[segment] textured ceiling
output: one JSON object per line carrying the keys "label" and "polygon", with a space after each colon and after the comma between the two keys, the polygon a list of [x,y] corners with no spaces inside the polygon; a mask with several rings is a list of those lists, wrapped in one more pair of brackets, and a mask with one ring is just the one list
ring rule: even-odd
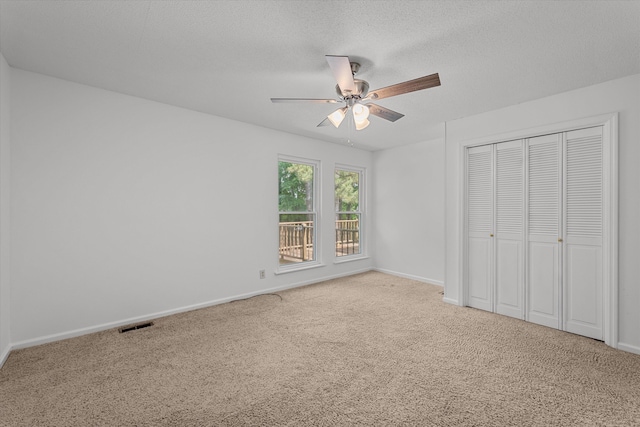
{"label": "textured ceiling", "polygon": [[[331,142],[344,143],[349,137],[357,147],[374,150],[442,137],[443,122],[630,75],[640,73],[640,1],[628,1],[232,1],[1,1],[0,6],[0,49],[10,66],[102,88]],[[394,124],[373,116],[369,128],[358,132],[347,127],[315,127],[337,104],[271,104],[270,97],[333,98],[335,82],[325,59],[325,54],[346,55],[362,64],[358,77],[367,80],[374,89],[438,72],[443,86],[378,101],[381,105],[406,115]]]}

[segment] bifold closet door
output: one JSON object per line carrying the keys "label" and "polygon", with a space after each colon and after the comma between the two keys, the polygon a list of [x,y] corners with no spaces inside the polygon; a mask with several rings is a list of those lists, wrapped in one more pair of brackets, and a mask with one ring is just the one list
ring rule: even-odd
{"label": "bifold closet door", "polygon": [[603,232],[603,146],[602,127],[595,127],[565,133],[565,183],[564,187],[565,199],[564,276],[564,330],[597,339],[603,339],[603,258],[602,254]]}
{"label": "bifold closet door", "polygon": [[527,320],[531,322],[597,339],[604,339],[604,290],[607,265],[604,253],[607,249],[605,227],[610,209],[606,189],[610,187],[608,157],[610,142],[605,137],[603,126],[469,148],[466,152],[466,261],[465,265],[466,301],[469,306]]}
{"label": "bifold closet door", "polygon": [[524,153],[522,140],[495,144],[495,235],[494,239],[495,251],[495,277],[496,301],[495,312],[517,318],[524,319]]}
{"label": "bifold closet door", "polygon": [[562,160],[561,156],[562,134],[553,134],[528,139],[527,148],[528,153],[527,182],[527,275],[526,286],[528,295],[527,321],[555,328],[562,329],[560,314],[560,289],[561,259],[560,255],[561,225],[561,195]]}
{"label": "bifold closet door", "polygon": [[493,235],[493,162],[492,158],[493,148],[490,144],[486,146],[474,147],[467,150],[466,168],[467,244],[467,259],[466,272],[468,299],[468,306],[493,312],[493,291],[492,287],[493,279],[492,257],[493,247],[492,241]]}

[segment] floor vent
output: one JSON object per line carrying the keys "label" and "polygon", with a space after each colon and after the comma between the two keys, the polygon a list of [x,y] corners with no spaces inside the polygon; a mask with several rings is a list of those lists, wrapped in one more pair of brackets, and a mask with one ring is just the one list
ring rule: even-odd
{"label": "floor vent", "polygon": [[126,326],[121,328],[120,327],[118,332],[123,333],[148,327],[153,326],[153,322],[147,322],[143,323]]}

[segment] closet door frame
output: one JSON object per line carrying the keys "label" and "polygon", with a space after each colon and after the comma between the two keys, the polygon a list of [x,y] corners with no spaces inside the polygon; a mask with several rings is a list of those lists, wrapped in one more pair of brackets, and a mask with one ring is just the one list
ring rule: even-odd
{"label": "closet door frame", "polygon": [[618,184],[618,112],[541,126],[461,142],[458,161],[459,173],[459,217],[458,230],[459,246],[462,250],[459,260],[458,273],[461,279],[458,283],[458,305],[468,306],[466,285],[467,281],[465,267],[467,261],[466,198],[466,180],[465,163],[467,148],[519,139],[526,139],[547,134],[567,132],[589,127],[603,126],[603,239],[602,243],[603,257],[603,325],[604,343],[617,349],[618,343]]}

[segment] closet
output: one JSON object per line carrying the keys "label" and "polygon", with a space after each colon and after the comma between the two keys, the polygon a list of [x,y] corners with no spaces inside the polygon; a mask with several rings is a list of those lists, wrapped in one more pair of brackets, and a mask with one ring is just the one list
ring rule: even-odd
{"label": "closet", "polygon": [[603,336],[603,214],[605,194],[603,167],[603,127],[599,126],[584,129],[465,148],[465,237],[464,278],[467,305],[602,340]]}

